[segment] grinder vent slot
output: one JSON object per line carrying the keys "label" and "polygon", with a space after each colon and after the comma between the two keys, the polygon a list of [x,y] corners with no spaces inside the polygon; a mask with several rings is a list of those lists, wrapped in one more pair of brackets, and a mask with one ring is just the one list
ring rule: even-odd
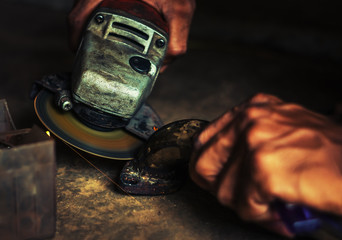
{"label": "grinder vent slot", "polygon": [[120,39],[124,42],[134,47],[138,50],[140,51],[144,51],[145,47],[141,44],[133,39],[130,38],[122,35],[120,35],[112,32],[108,34],[108,36],[112,36],[116,38]]}
{"label": "grinder vent slot", "polygon": [[148,40],[149,38],[148,34],[145,33],[138,29],[126,24],[118,22],[113,22],[112,25],[113,28],[116,28],[127,31],[140,37],[145,40]]}

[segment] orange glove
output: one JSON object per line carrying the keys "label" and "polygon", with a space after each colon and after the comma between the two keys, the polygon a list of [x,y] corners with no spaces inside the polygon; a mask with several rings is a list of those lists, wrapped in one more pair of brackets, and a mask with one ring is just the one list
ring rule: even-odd
{"label": "orange glove", "polygon": [[[149,4],[156,9],[162,14],[169,25],[170,32],[169,35],[169,42],[168,49],[162,70],[164,70],[169,63],[176,57],[185,53],[187,49],[187,43],[191,21],[195,8],[195,0],[141,0]],[[69,14],[68,18],[70,39],[70,46],[74,51],[77,49],[80,39],[82,31],[87,20],[90,15],[94,10],[103,0],[75,0],[74,6]]]}
{"label": "orange glove", "polygon": [[304,204],[320,210],[342,215],[342,127],[323,116],[308,110],[298,105],[286,103],[276,97],[263,94],[258,94],[248,101],[226,113],[208,126],[198,137],[195,143],[195,149],[190,165],[190,174],[192,178],[198,185],[214,194],[220,203],[235,210],[242,219],[255,222],[265,227],[284,235],[290,236],[277,214],[271,206],[273,200],[280,199],[286,202]]}

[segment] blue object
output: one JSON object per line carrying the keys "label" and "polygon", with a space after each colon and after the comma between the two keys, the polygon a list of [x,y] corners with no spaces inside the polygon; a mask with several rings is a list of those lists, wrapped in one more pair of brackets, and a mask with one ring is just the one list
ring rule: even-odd
{"label": "blue object", "polygon": [[287,203],[278,200],[274,202],[274,206],[279,213],[283,221],[287,227],[290,232],[297,236],[304,236],[311,237],[315,239],[337,239],[342,239],[342,218],[337,216],[326,213],[321,212],[311,208],[304,206],[295,204]]}

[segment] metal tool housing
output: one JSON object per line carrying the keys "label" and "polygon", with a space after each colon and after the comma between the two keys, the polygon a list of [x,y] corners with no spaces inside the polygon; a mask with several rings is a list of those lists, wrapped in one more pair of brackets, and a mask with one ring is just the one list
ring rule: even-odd
{"label": "metal tool housing", "polygon": [[76,57],[75,64],[72,75],[72,95],[75,102],[84,104],[93,109],[121,118],[126,121],[134,115],[147,98],[151,91],[158,75],[167,48],[168,36],[166,32],[162,29],[150,22],[127,13],[121,10],[106,8],[99,8],[93,15],[86,29]]}

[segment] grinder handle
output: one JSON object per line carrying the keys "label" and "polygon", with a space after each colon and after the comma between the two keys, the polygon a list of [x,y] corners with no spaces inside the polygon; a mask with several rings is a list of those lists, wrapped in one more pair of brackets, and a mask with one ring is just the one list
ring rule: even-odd
{"label": "grinder handle", "polygon": [[342,239],[342,218],[339,216],[321,212],[317,210],[303,205],[286,203],[280,200],[273,201],[273,206],[280,216],[282,220],[285,224],[288,230],[293,234],[297,236],[304,236],[311,237],[315,239],[329,239],[333,240]]}
{"label": "grinder handle", "polygon": [[100,9],[101,7],[123,11],[129,14],[139,18],[147,21],[155,25],[160,28],[168,34],[169,33],[169,29],[167,24],[165,20],[162,15],[158,12],[159,11],[150,5],[142,1],[138,0],[105,0],[99,5]]}

